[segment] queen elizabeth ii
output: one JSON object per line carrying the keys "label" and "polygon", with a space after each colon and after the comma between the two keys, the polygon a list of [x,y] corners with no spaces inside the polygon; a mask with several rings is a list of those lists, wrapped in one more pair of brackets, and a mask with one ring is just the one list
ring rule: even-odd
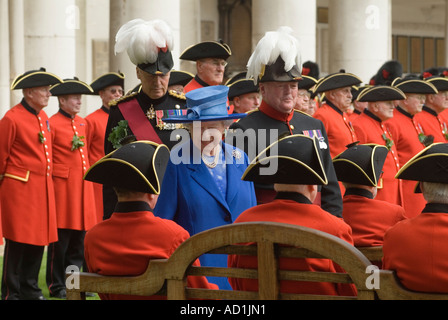
{"label": "queen elizabeth ii", "polygon": [[[186,229],[192,235],[212,228],[230,224],[244,211],[256,205],[256,200],[253,183],[241,179],[249,163],[248,157],[243,151],[223,142],[223,138],[225,131],[234,120],[245,116],[245,114],[227,114],[227,102],[228,86],[212,86],[195,90],[186,94],[188,111],[185,116],[167,119],[166,122],[183,123],[190,133],[186,140],[184,131],[182,142],[173,148],[163,181],[160,195],[154,211],[155,215],[167,219],[173,220]],[[201,265],[206,266],[227,267],[227,255],[205,255],[200,257]],[[231,289],[226,278],[209,278],[209,281],[216,283],[223,289]]]}

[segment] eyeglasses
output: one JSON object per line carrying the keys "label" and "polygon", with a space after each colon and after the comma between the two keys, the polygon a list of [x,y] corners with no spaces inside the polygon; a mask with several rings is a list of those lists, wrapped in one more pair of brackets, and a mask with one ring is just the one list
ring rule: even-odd
{"label": "eyeglasses", "polygon": [[229,64],[226,61],[222,61],[218,60],[214,59],[216,60],[204,60],[203,62],[211,64],[217,67],[224,67],[224,68]]}
{"label": "eyeglasses", "polygon": [[108,91],[112,94],[116,94],[117,92],[122,95],[124,94],[124,91],[121,89],[112,88],[107,90]]}

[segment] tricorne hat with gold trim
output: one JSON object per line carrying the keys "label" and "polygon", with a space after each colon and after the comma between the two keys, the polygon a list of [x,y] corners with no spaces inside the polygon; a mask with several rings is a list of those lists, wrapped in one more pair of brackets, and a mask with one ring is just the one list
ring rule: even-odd
{"label": "tricorne hat with gold trim", "polygon": [[226,60],[232,55],[232,51],[228,44],[221,41],[206,41],[193,45],[185,49],[178,59],[190,61],[195,61],[207,58],[214,58]]}
{"label": "tricorne hat with gold trim", "polygon": [[373,102],[386,101],[405,100],[406,96],[400,89],[390,86],[386,86],[380,85],[378,86],[372,86],[364,89],[357,97],[357,101],[364,102]]}
{"label": "tricorne hat with gold trim", "polygon": [[18,76],[11,84],[11,90],[25,89],[30,88],[49,86],[64,82],[59,77],[51,73],[47,72],[45,68],[41,68],[38,70],[34,70],[28,71],[23,74]]}
{"label": "tricorne hat with gold trim", "polygon": [[348,146],[346,150],[333,159],[333,164],[339,181],[349,183],[376,187],[380,181],[383,167],[389,151],[385,146],[374,144],[367,144],[359,145],[355,143]]}
{"label": "tricorne hat with gold trim", "polygon": [[345,70],[340,70],[340,72],[334,73],[320,79],[316,85],[313,91],[315,94],[322,93],[341,88],[350,87],[361,84],[362,80],[357,76],[351,73],[346,73]]}
{"label": "tricorne hat with gold trim", "polygon": [[[436,143],[427,147],[412,158],[399,170],[395,177],[396,179],[411,180],[411,181],[424,182],[441,183],[448,184],[448,143]],[[420,193],[419,182],[416,187],[416,193]]]}
{"label": "tricorne hat with gold trim", "polygon": [[406,94],[437,94],[438,92],[437,88],[431,83],[427,81],[419,79],[418,77],[408,76],[403,78],[397,78],[392,82],[392,86],[396,87]]}
{"label": "tricorne hat with gold trim", "polygon": [[253,160],[243,175],[242,180],[263,184],[282,184],[305,185],[327,185],[328,182],[322,162],[322,155],[316,138],[298,134],[281,138],[263,151]]}
{"label": "tricorne hat with gold trim", "polygon": [[107,155],[91,166],[83,179],[101,184],[124,189],[131,191],[153,194],[160,194],[161,185],[168,161],[169,161],[170,151],[166,145],[161,145],[148,141],[137,141],[123,146],[111,153]]}
{"label": "tricorne hat with gold trim", "polygon": [[120,53],[126,51],[132,63],[142,70],[153,75],[170,73],[174,65],[173,57],[171,52],[174,46],[174,37],[170,27],[164,20],[155,20],[147,21],[140,19],[134,19],[122,26],[119,30],[116,36],[115,53]]}
{"label": "tricorne hat with gold trim", "polygon": [[83,95],[88,94],[93,94],[93,90],[89,85],[82,81],[81,81],[76,77],[72,78],[74,79],[64,79],[62,83],[54,85],[50,89],[51,94],[54,96],[75,95],[79,94]]}
{"label": "tricorne hat with gold trim", "polygon": [[104,74],[93,81],[90,85],[94,91],[94,95],[98,95],[100,91],[107,88],[111,86],[120,86],[124,88],[125,75],[123,73],[119,72],[110,72],[105,74]]}
{"label": "tricorne hat with gold trim", "polygon": [[297,81],[301,78],[302,64],[299,42],[293,35],[293,30],[289,27],[284,26],[273,32],[267,32],[263,38],[258,43],[253,53],[248,62],[247,78],[253,78],[255,83],[262,82],[286,82]]}

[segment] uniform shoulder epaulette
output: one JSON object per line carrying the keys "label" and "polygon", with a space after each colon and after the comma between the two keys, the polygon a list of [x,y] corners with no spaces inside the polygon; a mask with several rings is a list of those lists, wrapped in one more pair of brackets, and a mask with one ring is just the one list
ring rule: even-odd
{"label": "uniform shoulder epaulette", "polygon": [[300,113],[309,117],[313,117],[307,113],[304,112],[299,110],[294,110],[295,112]]}
{"label": "uniform shoulder epaulette", "polygon": [[178,93],[178,92],[173,90],[169,90],[169,95],[171,96],[182,100],[186,100],[186,97],[184,93]]}
{"label": "uniform shoulder epaulette", "polygon": [[116,100],[111,101],[109,104],[110,107],[116,106],[121,103],[124,102],[131,100],[133,98],[138,95],[138,92],[134,92],[134,93],[129,94],[122,97]]}

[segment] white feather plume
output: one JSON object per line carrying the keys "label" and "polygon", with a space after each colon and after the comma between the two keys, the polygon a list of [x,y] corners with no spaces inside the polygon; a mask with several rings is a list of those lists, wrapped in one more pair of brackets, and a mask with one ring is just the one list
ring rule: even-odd
{"label": "white feather plume", "polygon": [[170,26],[162,20],[157,20],[147,21],[140,19],[135,19],[130,21],[121,27],[116,36],[115,54],[126,51],[132,63],[136,65],[156,62],[158,56],[159,48],[168,48],[169,52],[173,50],[174,40]]}
{"label": "white feather plume", "polygon": [[289,72],[296,64],[300,69],[302,65],[299,40],[294,37],[292,28],[286,26],[282,26],[277,31],[267,32],[265,35],[259,42],[248,62],[247,69],[248,67],[247,77],[248,79],[252,77],[256,83],[263,71],[264,66],[272,64],[281,56],[285,63],[285,71]]}

